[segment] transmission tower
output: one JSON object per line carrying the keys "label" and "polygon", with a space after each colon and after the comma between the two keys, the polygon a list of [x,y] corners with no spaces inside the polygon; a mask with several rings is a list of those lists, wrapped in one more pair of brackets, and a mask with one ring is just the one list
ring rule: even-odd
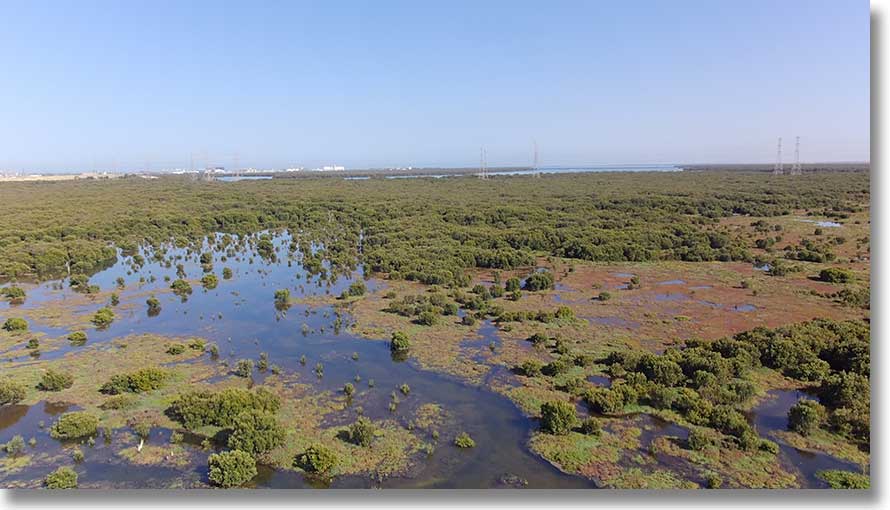
{"label": "transmission tower", "polygon": [[236,151],[233,156],[233,168],[232,170],[236,176],[240,176],[241,172],[240,171],[239,159],[239,155]]}
{"label": "transmission tower", "polygon": [[540,173],[538,168],[539,162],[538,147],[536,141],[533,141],[534,147],[534,154],[533,173],[534,177],[540,177]]}
{"label": "transmission tower", "polygon": [[773,175],[783,175],[782,150],[782,138],[779,136],[777,146],[777,152],[776,161],[773,172]]}
{"label": "transmission tower", "polygon": [[483,146],[480,150],[480,179],[485,180],[488,178],[487,171],[486,152]]}
{"label": "transmission tower", "polygon": [[800,162],[800,138],[801,137],[797,136],[795,142],[795,161],[791,169],[791,175],[802,175],[802,170]]}

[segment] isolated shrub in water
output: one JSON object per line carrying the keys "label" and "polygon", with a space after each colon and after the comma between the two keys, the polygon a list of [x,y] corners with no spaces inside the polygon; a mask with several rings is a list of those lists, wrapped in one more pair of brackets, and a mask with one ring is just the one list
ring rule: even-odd
{"label": "isolated shrub in water", "polygon": [[9,332],[24,331],[28,330],[28,323],[25,319],[13,317],[6,319],[2,327],[5,330]]}
{"label": "isolated shrub in water", "polygon": [[462,448],[472,448],[476,446],[475,442],[467,432],[462,432],[456,436],[454,442],[455,446]]}
{"label": "isolated shrub in water", "polygon": [[3,450],[9,455],[14,457],[20,455],[24,451],[25,445],[25,441],[21,435],[15,435],[4,445]]}
{"label": "isolated shrub in water", "polygon": [[542,404],[541,409],[541,420],[542,430],[549,433],[557,435],[564,435],[569,433],[578,423],[575,407],[570,403],[563,401],[553,401]]}
{"label": "isolated shrub in water", "polygon": [[531,291],[536,291],[552,289],[554,286],[554,275],[548,271],[540,271],[531,274],[525,281],[525,289]]}
{"label": "isolated shrub in water", "polygon": [[45,477],[44,482],[44,486],[49,489],[73,489],[77,488],[78,480],[78,475],[72,468],[65,466],[64,467],[60,467]]}
{"label": "isolated shrub in water", "polygon": [[237,362],[235,374],[241,377],[245,377],[246,378],[251,376],[254,366],[253,361],[248,359],[242,359]]}
{"label": "isolated shrub in water", "polygon": [[788,410],[788,429],[805,436],[812,434],[817,430],[825,418],[825,408],[820,404],[812,400],[802,399]]}
{"label": "isolated shrub in water", "polygon": [[68,335],[67,340],[73,345],[77,346],[84,345],[87,341],[87,336],[85,332],[81,331],[75,331]]}
{"label": "isolated shrub in water", "polygon": [[192,288],[188,281],[181,279],[174,280],[171,285],[171,288],[175,294],[181,297],[184,297],[192,293]]}
{"label": "isolated shrub in water", "polygon": [[335,453],[324,445],[317,444],[309,447],[302,453],[297,456],[294,463],[296,467],[300,468],[310,473],[323,474],[328,474],[334,470],[339,461]]}
{"label": "isolated shrub in water", "polygon": [[398,352],[407,352],[410,348],[410,343],[408,338],[406,334],[400,331],[397,331],[392,334],[390,346],[391,351]]}
{"label": "isolated shrub in water", "polygon": [[115,318],[115,314],[111,308],[106,306],[98,310],[94,315],[90,321],[99,328],[103,328],[109,326],[113,322]]}
{"label": "isolated shrub in water", "polygon": [[56,423],[54,423],[50,430],[51,437],[55,439],[74,439],[91,436],[95,436],[98,428],[98,418],[86,412],[78,411],[63,414]]}
{"label": "isolated shrub in water", "polygon": [[161,303],[156,297],[152,296],[147,299],[146,303],[148,307],[148,311],[149,315],[156,315],[160,312],[161,308]]}
{"label": "isolated shrub in water", "polygon": [[225,488],[237,487],[242,485],[257,475],[256,462],[253,456],[247,452],[238,450],[234,450],[210,455],[208,462],[209,470],[209,479],[214,485]]}
{"label": "isolated shrub in water", "polygon": [[0,405],[11,404],[17,403],[24,399],[26,394],[27,389],[23,384],[7,379],[0,379]]}
{"label": "isolated shrub in water", "polygon": [[215,274],[209,273],[203,276],[201,280],[202,285],[205,289],[212,290],[218,286],[218,279]]}
{"label": "isolated shrub in water", "polygon": [[61,372],[50,369],[47,369],[43,374],[41,380],[38,384],[38,389],[45,391],[60,391],[69,388],[73,385],[73,376],[69,373]]}

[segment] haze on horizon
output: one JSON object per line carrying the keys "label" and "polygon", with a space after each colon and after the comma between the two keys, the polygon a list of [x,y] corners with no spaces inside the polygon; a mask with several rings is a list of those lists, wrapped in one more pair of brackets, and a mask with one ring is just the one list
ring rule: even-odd
{"label": "haze on horizon", "polygon": [[777,137],[784,137],[786,163],[792,158],[794,136],[801,136],[801,161],[869,161],[869,4],[865,1],[846,2],[805,0],[732,2],[648,0],[630,3],[562,1],[545,4],[519,1],[386,2],[152,2],[148,3],[7,1],[0,24],[0,169],[47,172],[98,169],[188,168],[190,154],[199,162],[232,167],[236,156],[241,166],[268,167],[339,165],[355,168],[402,166],[477,166],[480,146],[486,146],[489,166],[531,164],[533,139],[538,142],[541,165],[773,162]]}

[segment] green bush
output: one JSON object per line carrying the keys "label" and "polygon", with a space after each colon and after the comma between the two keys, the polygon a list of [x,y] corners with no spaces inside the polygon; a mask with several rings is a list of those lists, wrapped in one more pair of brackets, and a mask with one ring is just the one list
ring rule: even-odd
{"label": "green bush", "polygon": [[324,445],[317,444],[308,447],[305,451],[297,456],[294,463],[295,467],[302,469],[307,472],[318,474],[328,474],[334,471],[339,461],[335,453]]}
{"label": "green bush", "polygon": [[164,384],[169,375],[167,371],[163,369],[155,367],[147,367],[128,374],[120,374],[112,376],[111,380],[103,384],[100,388],[100,392],[113,395],[127,392],[134,393],[140,393],[160,389]]}
{"label": "green bush", "polygon": [[250,453],[238,450],[234,450],[215,454],[211,454],[208,460],[209,472],[209,479],[214,485],[225,488],[238,487],[249,481],[257,475],[256,461]]}
{"label": "green bush", "polygon": [[23,384],[7,379],[0,379],[0,405],[11,404],[17,403],[24,399],[26,395],[27,389]]}
{"label": "green bush", "polygon": [[542,404],[541,409],[541,422],[542,430],[548,433],[556,435],[567,435],[578,423],[575,407],[568,402],[562,401],[552,401]]}
{"label": "green bush", "polygon": [[530,291],[548,290],[554,288],[554,277],[552,273],[548,271],[536,271],[526,278],[524,289]]}
{"label": "green bush", "polygon": [[400,331],[397,331],[392,334],[390,345],[391,351],[396,352],[407,352],[410,348],[410,342],[406,334]]}
{"label": "green bush", "polygon": [[135,406],[137,402],[137,396],[128,393],[124,394],[114,395],[105,400],[105,402],[99,406],[105,410],[114,410],[127,409]]}
{"label": "green bush", "polygon": [[826,415],[824,407],[820,404],[814,401],[806,399],[802,399],[788,410],[788,429],[804,436],[808,436],[817,431],[824,420]]}
{"label": "green bush", "polygon": [[12,301],[22,301],[25,299],[26,295],[25,291],[19,287],[15,286],[8,286],[6,287],[0,288],[0,296],[1,296]]}
{"label": "green bush", "polygon": [[203,276],[201,280],[202,285],[205,289],[210,290],[215,289],[218,285],[218,279],[216,275],[212,273],[208,273]]}
{"label": "green bush", "polygon": [[65,466],[58,468],[46,476],[44,480],[44,486],[49,489],[75,489],[78,485],[78,475],[72,468]]}
{"label": "green bush", "polygon": [[714,431],[707,429],[695,428],[690,430],[687,440],[687,443],[690,449],[698,451],[704,450],[719,443],[719,439]]}
{"label": "green bush", "polygon": [[161,305],[160,300],[153,296],[150,296],[146,301],[148,308],[148,313],[151,315],[157,315],[161,309]]}
{"label": "green bush", "polygon": [[340,298],[345,299],[349,297],[356,297],[364,295],[366,292],[366,286],[364,282],[359,280],[359,281],[354,282],[345,290],[341,294]]}
{"label": "green bush", "polygon": [[106,306],[98,310],[94,315],[90,321],[99,328],[103,328],[107,327],[114,321],[115,317],[114,311],[111,308]]}
{"label": "green bush", "polygon": [[435,326],[438,322],[438,316],[435,312],[427,310],[429,311],[424,311],[419,314],[416,322],[421,325],[430,326]]}
{"label": "green bush", "polygon": [[77,346],[84,345],[87,341],[87,334],[83,331],[76,331],[69,334],[67,338],[69,342],[73,345]]}
{"label": "green bush", "polygon": [[13,457],[20,455],[24,451],[25,447],[25,441],[21,435],[15,435],[3,446],[3,450],[9,455]]}
{"label": "green bush", "polygon": [[188,429],[193,430],[208,425],[227,428],[233,426],[236,417],[246,411],[254,410],[272,414],[276,413],[280,408],[280,400],[278,396],[261,387],[253,391],[240,388],[229,388],[219,392],[195,391],[185,393],[176,398],[170,408],[170,414]]}
{"label": "green bush", "polygon": [[870,489],[870,479],[868,475],[858,473],[839,470],[825,470],[817,473],[816,476],[828,483],[832,489]]}
{"label": "green bush", "polygon": [[607,388],[596,387],[589,390],[585,396],[585,399],[591,411],[601,414],[614,414],[619,412],[624,408],[625,404],[624,399],[622,394],[611,389]]}
{"label": "green bush", "polygon": [[290,293],[289,289],[279,289],[274,292],[274,300],[277,305],[287,305],[290,300]]}
{"label": "green bush", "polygon": [[54,392],[69,388],[73,385],[73,377],[70,373],[60,372],[52,369],[48,369],[42,374],[41,381],[38,383],[37,388],[44,391],[50,391]]}
{"label": "green bush", "polygon": [[839,268],[827,268],[820,271],[819,276],[820,281],[832,283],[847,283],[852,282],[855,278],[852,272],[848,270]]}
{"label": "green bush", "polygon": [[189,282],[181,278],[180,278],[173,281],[170,287],[175,294],[183,298],[192,293],[192,288]]}
{"label": "green bush", "polygon": [[536,377],[541,375],[544,365],[539,361],[535,359],[527,359],[520,365],[519,369],[524,376],[531,377]]}
{"label": "green bush", "polygon": [[593,436],[600,436],[602,432],[602,426],[600,420],[596,418],[592,417],[588,417],[581,421],[580,430],[582,434]]}
{"label": "green bush", "polygon": [[237,376],[247,378],[251,376],[254,366],[254,362],[249,359],[242,359],[237,362],[236,367],[235,373]]}
{"label": "green bush", "polygon": [[63,414],[51,428],[50,433],[51,437],[55,439],[76,439],[96,435],[99,421],[97,417],[86,412],[78,411]]}
{"label": "green bush", "polygon": [[232,278],[233,274],[233,271],[228,267],[224,267],[222,272],[223,278],[227,280]]}
{"label": "green bush", "polygon": [[186,346],[180,343],[173,343],[168,345],[165,352],[171,355],[177,355],[181,354],[186,351]]}
{"label": "green bush", "polygon": [[285,433],[284,429],[273,414],[255,409],[251,409],[238,414],[233,421],[231,427],[232,431],[228,438],[228,446],[233,449],[248,452],[256,455],[269,451],[283,444]]}
{"label": "green bush", "polygon": [[376,428],[371,420],[365,417],[360,417],[347,429],[346,434],[347,440],[352,443],[360,446],[367,447],[371,445],[375,435]]}
{"label": "green bush", "polygon": [[467,432],[462,432],[456,436],[454,442],[455,446],[462,448],[472,448],[476,446],[475,442]]}
{"label": "green bush", "polygon": [[13,332],[24,331],[28,330],[28,323],[25,319],[21,318],[12,317],[7,319],[6,320],[1,328],[9,332]]}

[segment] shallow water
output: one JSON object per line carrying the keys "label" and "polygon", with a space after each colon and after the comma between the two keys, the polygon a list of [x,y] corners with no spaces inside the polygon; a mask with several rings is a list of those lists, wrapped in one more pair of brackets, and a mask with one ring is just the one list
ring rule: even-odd
{"label": "shallow water", "polygon": [[[219,345],[220,361],[232,366],[241,358],[257,359],[261,351],[267,353],[270,365],[278,365],[284,374],[296,374],[319,391],[337,392],[349,381],[358,389],[349,410],[324,417],[330,426],[344,425],[354,420],[356,406],[373,419],[393,418],[406,426],[419,406],[433,401],[457,419],[457,429],[470,433],[478,447],[465,450],[452,446],[453,431],[444,431],[432,456],[418,459],[409,477],[378,480],[358,476],[335,478],[331,487],[448,487],[481,488],[509,486],[522,479],[522,486],[545,488],[593,488],[591,481],[564,474],[528,450],[526,443],[536,423],[523,415],[509,400],[484,388],[466,384],[454,378],[419,369],[413,361],[401,362],[392,359],[387,342],[358,338],[347,332],[348,316],[337,317],[334,307],[321,303],[295,303],[286,310],[276,309],[272,299],[275,289],[290,288],[292,299],[331,298],[362,277],[361,267],[334,282],[324,281],[303,269],[297,260],[287,264],[290,237],[285,233],[274,237],[278,261],[264,260],[252,248],[223,262],[224,251],[214,250],[214,271],[220,282],[214,290],[203,290],[197,280],[204,274],[195,254],[167,246],[167,257],[180,257],[170,269],[155,261],[151,250],[139,250],[147,262],[137,271],[131,270],[129,257],[120,256],[117,264],[93,276],[89,282],[109,291],[119,276],[126,281],[114,322],[106,329],[86,328],[89,346],[127,335],[145,333],[182,337],[200,336]],[[209,454],[196,445],[186,445],[195,459],[185,468],[138,467],[132,470],[115,452],[128,445],[115,442],[84,448],[85,460],[76,466],[83,486],[128,487],[200,486],[206,482],[206,458]],[[46,455],[63,455],[65,446],[49,437],[48,428],[54,420],[53,408],[40,404],[33,406],[4,406],[0,412],[0,444],[17,434],[38,437],[37,452]],[[43,325],[32,313],[49,302],[79,297],[67,285],[59,290],[57,281],[29,287],[27,301],[6,312],[27,318],[33,330],[55,337],[68,335],[69,329]],[[487,321],[479,325],[478,338],[465,341],[466,355],[482,361],[501,344],[496,327]],[[253,485],[260,487],[305,487],[311,485],[299,474],[263,468]],[[176,263],[182,263],[194,290],[185,300],[167,291],[164,275],[176,280]],[[44,468],[28,469],[0,478],[0,486],[16,482],[37,483],[48,471]],[[410,394],[402,397],[395,414],[389,411],[390,393],[404,383],[410,385]],[[43,351],[40,359],[53,359],[80,348],[64,344],[60,349]],[[145,300],[154,292],[162,304],[158,316],[149,316]],[[99,301],[76,309],[76,314],[90,314],[105,304]],[[158,429],[148,443],[169,439],[170,430]],[[509,371],[493,369],[488,377],[511,378]],[[222,279],[222,267],[230,267],[235,275],[229,280]],[[324,375],[320,379],[314,372],[315,363],[323,363]],[[254,381],[260,384],[266,374],[254,370]],[[369,291],[383,283],[367,280]],[[308,361],[302,366],[299,359],[305,355]],[[44,420],[46,428],[37,427]]]}
{"label": "shallow water", "polygon": [[766,398],[747,415],[758,433],[775,441],[779,444],[783,463],[788,469],[799,474],[805,488],[828,488],[828,484],[817,477],[817,473],[824,470],[841,470],[857,472],[862,472],[857,464],[833,457],[824,453],[798,449],[775,437],[774,432],[787,430],[787,411],[801,399],[816,400],[812,395],[798,390],[773,390],[768,393]]}

